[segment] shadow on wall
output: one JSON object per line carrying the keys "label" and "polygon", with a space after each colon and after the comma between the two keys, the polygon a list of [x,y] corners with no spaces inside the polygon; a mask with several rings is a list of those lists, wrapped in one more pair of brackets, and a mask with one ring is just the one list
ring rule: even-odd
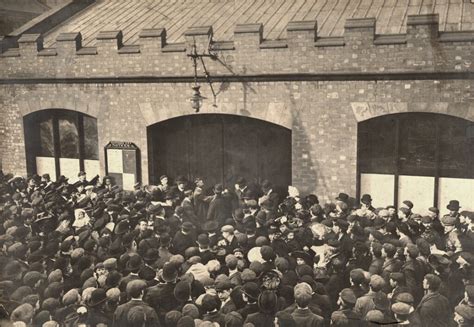
{"label": "shadow on wall", "polygon": [[301,193],[309,194],[310,193],[317,193],[318,196],[323,195],[328,193],[328,187],[325,179],[323,175],[318,176],[321,171],[318,161],[313,158],[311,154],[311,144],[310,133],[305,128],[302,120],[300,111],[302,110],[295,105],[293,97],[291,97],[292,107],[296,109],[292,111],[293,120],[292,139],[292,154],[293,158],[292,162],[293,178],[293,183]]}

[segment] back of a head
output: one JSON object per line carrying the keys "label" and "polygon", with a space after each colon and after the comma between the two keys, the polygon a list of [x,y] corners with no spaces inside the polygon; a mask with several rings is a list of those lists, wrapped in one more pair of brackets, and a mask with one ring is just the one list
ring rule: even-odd
{"label": "back of a head", "polygon": [[299,308],[306,308],[309,304],[311,301],[312,297],[310,293],[306,292],[300,292],[295,294],[295,300]]}
{"label": "back of a head", "polygon": [[441,279],[437,276],[433,274],[428,274],[424,276],[427,281],[429,290],[434,291],[434,292],[439,290],[441,283]]}
{"label": "back of a head", "polygon": [[278,300],[277,296],[274,291],[266,290],[265,290],[259,295],[258,300],[258,306],[261,313],[272,314],[276,313],[277,310]]}

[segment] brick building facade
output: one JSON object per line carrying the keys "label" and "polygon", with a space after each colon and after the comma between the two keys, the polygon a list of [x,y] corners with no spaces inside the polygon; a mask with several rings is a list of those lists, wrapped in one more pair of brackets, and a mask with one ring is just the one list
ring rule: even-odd
{"label": "brick building facade", "polygon": [[[318,36],[318,21],[290,21],[285,28],[286,37],[273,40],[265,38],[265,24],[236,24],[231,40],[217,39],[219,26],[187,26],[182,42],[167,39],[167,27],[142,30],[134,44],[124,44],[127,34],[119,30],[102,31],[96,35],[93,44],[83,45],[81,31],[57,33],[53,44],[49,32],[44,43],[41,33],[23,34],[18,40],[18,48],[4,46],[0,61],[0,148],[2,169],[20,174],[31,173],[27,160],[24,118],[33,113],[51,109],[64,109],[82,113],[97,119],[98,159],[97,171],[102,177],[106,171],[104,146],[115,140],[133,142],[140,150],[140,178],[144,184],[156,181],[150,161],[150,140],[146,129],[172,118],[191,115],[222,114],[250,117],[280,126],[291,131],[291,183],[304,192],[314,192],[327,201],[342,191],[357,196],[367,191],[387,191],[376,187],[377,179],[368,182],[358,162],[358,135],[361,123],[377,117],[414,113],[428,113],[460,118],[469,124],[460,144],[472,145],[474,114],[474,82],[473,77],[474,45],[474,31],[440,31],[438,13],[406,16],[406,33],[392,34],[376,34],[376,20],[372,18],[350,18],[345,20],[343,35]],[[194,77],[192,64],[187,54],[195,43],[199,53],[207,50],[210,41],[211,50],[219,59],[205,62],[217,93],[217,107],[212,106],[211,93],[200,65],[198,71],[202,94],[208,97],[199,113],[193,113],[189,100]],[[441,207],[447,201],[442,195],[443,177],[437,164],[433,174],[408,174],[433,177],[433,186],[426,186],[430,191],[429,200]],[[473,176],[468,168],[460,178],[465,186],[453,195],[472,208]],[[401,171],[395,168],[394,179],[387,192],[395,204],[413,193],[400,190]],[[472,12],[472,5],[465,2],[466,8]],[[450,181],[449,191],[457,190]]]}

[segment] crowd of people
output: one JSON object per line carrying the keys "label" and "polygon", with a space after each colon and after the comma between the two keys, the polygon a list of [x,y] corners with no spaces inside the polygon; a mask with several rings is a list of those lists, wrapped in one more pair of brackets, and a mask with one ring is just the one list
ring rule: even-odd
{"label": "crowd of people", "polygon": [[178,176],[173,182],[166,176],[161,176],[159,185],[135,185],[135,191],[124,191],[108,176],[88,181],[85,172],[79,172],[77,182],[72,183],[64,176],[53,182],[49,175],[24,177],[0,173],[0,272],[0,326],[113,326],[228,327],[305,326],[418,326],[424,327],[474,326],[474,217],[472,212],[462,211],[459,201],[452,200],[447,207],[448,214],[442,216],[437,208],[418,208],[422,215],[413,212],[417,199],[403,201],[402,207],[373,208],[371,195],[365,193],[357,204],[344,192],[329,203],[321,203],[315,194],[302,195],[293,187],[288,187],[288,194],[279,194],[268,180],[259,185],[239,178],[234,186],[225,189],[221,184],[209,186],[201,179],[190,181]]}

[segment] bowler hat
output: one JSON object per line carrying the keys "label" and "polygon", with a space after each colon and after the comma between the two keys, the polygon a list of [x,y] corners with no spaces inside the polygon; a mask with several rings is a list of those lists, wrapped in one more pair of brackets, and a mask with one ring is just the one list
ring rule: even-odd
{"label": "bowler hat", "polygon": [[183,230],[188,232],[192,230],[193,230],[194,226],[192,223],[188,222],[184,222],[181,227],[182,227]]}
{"label": "bowler hat", "polygon": [[115,234],[119,235],[120,234],[125,234],[129,229],[129,222],[126,220],[121,220],[115,227]]}
{"label": "bowler hat", "polygon": [[167,282],[174,282],[176,279],[178,275],[178,273],[175,266],[171,263],[167,262],[163,267],[161,276],[164,281]]}
{"label": "bowler hat", "polygon": [[215,310],[219,308],[220,302],[217,296],[208,294],[207,294],[203,296],[201,308],[205,312],[210,312]]}
{"label": "bowler hat", "polygon": [[213,220],[209,220],[204,223],[202,227],[202,230],[206,232],[212,232],[217,230],[219,226],[217,221]]}
{"label": "bowler hat", "polygon": [[144,256],[143,257],[144,261],[148,262],[152,262],[156,261],[159,257],[159,253],[157,249],[153,248],[149,248],[146,252]]}
{"label": "bowler hat", "polygon": [[345,193],[339,193],[339,194],[336,198],[336,200],[341,201],[347,203],[349,199],[349,195]]}
{"label": "bowler hat", "polygon": [[130,257],[126,265],[126,268],[130,271],[135,271],[139,270],[142,264],[142,260],[140,256],[138,255],[134,255]]}
{"label": "bowler hat", "polygon": [[406,200],[402,202],[403,204],[411,210],[414,206],[413,202],[410,201],[410,200]]}
{"label": "bowler hat", "polygon": [[256,300],[257,300],[258,296],[259,296],[260,292],[259,288],[257,284],[253,282],[248,282],[244,284],[242,288],[242,292],[248,297],[251,299]]}
{"label": "bowler hat", "polygon": [[106,301],[107,299],[106,293],[105,289],[99,288],[93,291],[89,300],[87,304],[91,307],[94,307]]}
{"label": "bowler hat", "polygon": [[207,234],[200,234],[197,239],[197,243],[202,247],[206,247],[209,246],[210,242],[209,238]]}
{"label": "bowler hat", "polygon": [[361,198],[361,202],[368,205],[372,202],[372,199],[370,194],[364,194]]}
{"label": "bowler hat", "polygon": [[461,208],[458,200],[450,200],[449,203],[446,208],[452,211],[457,211]]}

